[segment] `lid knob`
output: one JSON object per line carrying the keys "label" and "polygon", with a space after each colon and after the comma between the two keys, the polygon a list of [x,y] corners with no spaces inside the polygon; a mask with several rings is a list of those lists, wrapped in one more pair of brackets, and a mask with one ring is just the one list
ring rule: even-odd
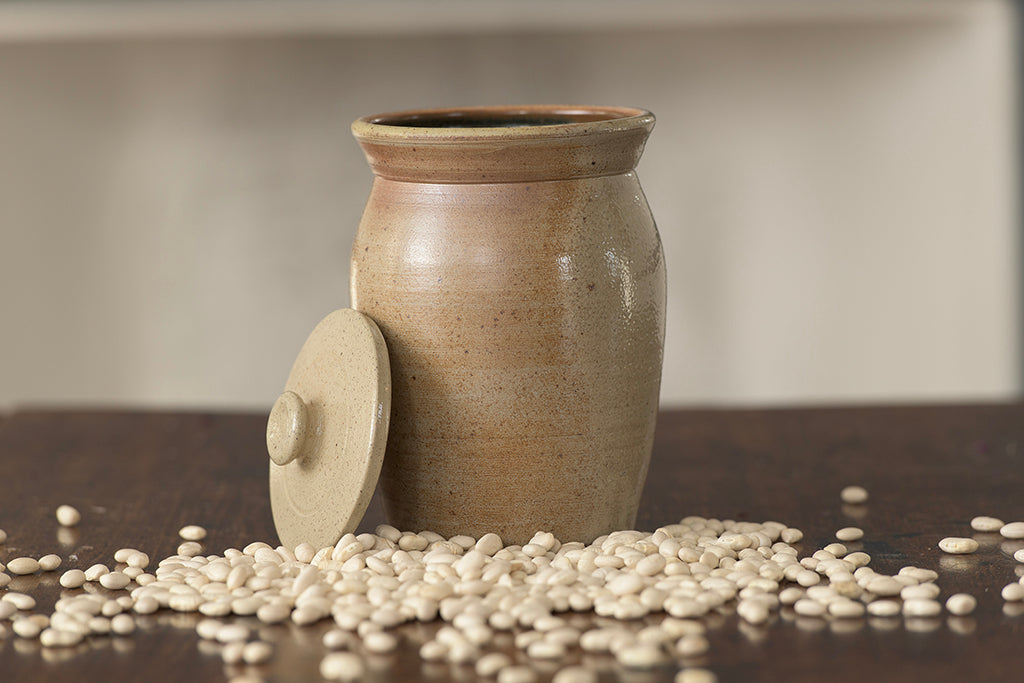
{"label": "lid knob", "polygon": [[266,439],[271,460],[279,466],[283,466],[293,461],[300,455],[306,436],[309,423],[309,409],[300,396],[292,391],[284,391],[275,402],[268,419]]}

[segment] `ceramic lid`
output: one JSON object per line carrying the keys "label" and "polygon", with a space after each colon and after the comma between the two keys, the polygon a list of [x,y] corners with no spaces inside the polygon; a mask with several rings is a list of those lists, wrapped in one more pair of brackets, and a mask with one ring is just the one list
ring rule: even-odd
{"label": "ceramic lid", "polygon": [[318,549],[335,543],[343,534],[354,531],[366,510],[380,473],[389,425],[391,389],[387,346],[376,324],[370,318],[352,309],[339,309],[323,319],[306,340],[292,368],[284,390],[272,408],[267,425],[267,444],[270,457],[270,494],[274,520],[281,543],[290,549],[305,541]]}

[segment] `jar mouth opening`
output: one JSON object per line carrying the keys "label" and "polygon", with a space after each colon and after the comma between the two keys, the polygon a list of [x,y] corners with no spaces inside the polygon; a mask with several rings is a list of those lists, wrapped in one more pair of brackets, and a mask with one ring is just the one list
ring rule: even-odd
{"label": "jar mouth opening", "polygon": [[529,105],[525,106],[488,106],[414,110],[379,114],[360,118],[353,125],[353,132],[361,139],[393,139],[415,137],[425,140],[467,136],[480,137],[553,137],[578,134],[584,131],[592,132],[650,126],[655,118],[648,110],[626,107],[553,105]]}

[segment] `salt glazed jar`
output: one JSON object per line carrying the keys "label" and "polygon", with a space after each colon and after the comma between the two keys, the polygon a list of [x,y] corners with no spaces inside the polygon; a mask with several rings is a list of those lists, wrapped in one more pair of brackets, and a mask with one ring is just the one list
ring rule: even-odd
{"label": "salt glazed jar", "polygon": [[634,524],[652,447],[662,367],[666,290],[663,248],[635,170],[655,118],[649,111],[615,107],[483,107],[402,112],[360,118],[351,126],[375,176],[351,255],[351,306],[375,321],[386,343],[390,367],[391,415],[380,479],[388,522],[405,531],[431,530],[444,535],[498,533],[506,543],[525,544],[537,529],[550,531],[563,541],[585,541]]}

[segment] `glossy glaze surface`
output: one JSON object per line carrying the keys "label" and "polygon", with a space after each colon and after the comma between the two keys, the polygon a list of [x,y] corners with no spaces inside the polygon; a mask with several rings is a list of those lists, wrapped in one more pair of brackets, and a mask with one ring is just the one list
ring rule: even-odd
{"label": "glossy glaze surface", "polygon": [[[377,174],[352,252],[351,305],[376,321],[388,343],[393,383],[391,427],[381,481],[389,520],[401,528],[434,530],[443,534],[497,532],[507,541],[524,542],[538,529],[552,530],[561,540],[589,540],[607,531],[632,526],[648,465],[656,417],[664,335],[665,275],[660,239],[633,168],[654,119],[644,111],[627,117],[567,124],[465,127],[358,124],[353,127]],[[432,168],[420,167],[416,158],[427,147]],[[475,172],[494,182],[463,182]]]}

